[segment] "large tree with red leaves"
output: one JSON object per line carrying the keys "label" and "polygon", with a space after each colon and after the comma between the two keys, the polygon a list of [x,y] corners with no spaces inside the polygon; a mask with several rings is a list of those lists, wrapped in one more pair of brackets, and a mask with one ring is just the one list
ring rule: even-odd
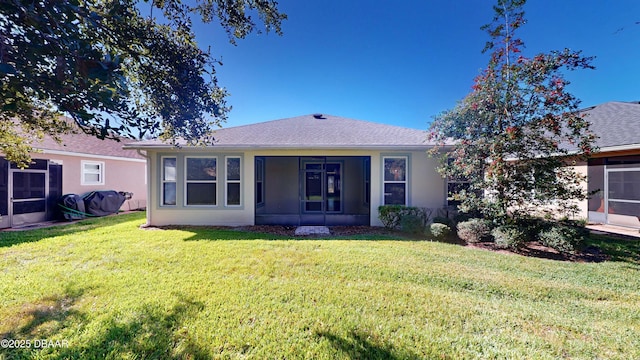
{"label": "large tree with red leaves", "polygon": [[[575,200],[584,198],[586,194],[582,183],[584,179],[568,165],[594,151],[592,145],[594,137],[590,131],[588,122],[579,111],[580,101],[566,90],[569,84],[564,75],[566,70],[591,69],[591,59],[568,49],[539,54],[529,57],[524,54],[524,42],[515,34],[524,23],[524,0],[498,0],[493,21],[483,27],[491,38],[483,51],[490,54],[488,66],[475,79],[471,92],[452,109],[436,117],[431,127],[430,138],[438,144],[432,153],[444,156],[440,171],[445,177],[469,180],[469,188],[451,195],[461,202],[459,209],[464,212],[479,212],[499,223],[506,223],[515,217],[530,214],[532,210],[552,207],[557,212],[568,212],[575,209]],[[444,144],[453,140],[454,145],[449,147]]]}

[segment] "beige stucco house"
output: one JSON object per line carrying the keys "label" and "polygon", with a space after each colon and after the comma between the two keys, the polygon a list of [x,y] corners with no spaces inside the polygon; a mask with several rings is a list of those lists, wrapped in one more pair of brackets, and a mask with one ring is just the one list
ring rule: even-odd
{"label": "beige stucco house", "polygon": [[134,195],[122,205],[122,210],[132,210],[146,207],[146,160],[133,150],[123,150],[123,143],[111,140],[102,140],[83,133],[64,135],[60,144],[47,137],[41,142],[33,145],[38,151],[32,154],[33,162],[27,169],[20,169],[0,156],[0,228],[17,227],[54,218],[57,212],[56,203],[62,194],[82,194],[99,190],[112,190],[130,192]]}
{"label": "beige stucco house", "polygon": [[138,150],[147,156],[148,188],[147,224],[152,225],[187,224],[194,225],[249,225],[260,224],[305,225],[379,225],[377,206],[384,204],[397,204],[433,208],[441,208],[447,205],[447,182],[436,172],[437,160],[428,157],[426,151],[430,146],[426,141],[427,135],[425,131],[319,114],[308,115],[217,130],[215,144],[207,147],[173,146],[157,141],[146,141],[129,144],[124,148]]}

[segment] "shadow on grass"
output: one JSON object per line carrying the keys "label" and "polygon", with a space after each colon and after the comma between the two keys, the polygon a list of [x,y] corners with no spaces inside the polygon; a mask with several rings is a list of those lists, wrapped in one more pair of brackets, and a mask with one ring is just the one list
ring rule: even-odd
{"label": "shadow on grass", "polygon": [[[59,333],[71,324],[83,323],[87,320],[84,314],[73,309],[74,304],[82,297],[86,290],[68,287],[64,293],[46,297],[34,303],[25,304],[11,317],[3,321],[12,328],[7,332],[0,335],[0,339],[22,340],[21,344],[26,345],[26,341],[45,340],[59,341]],[[8,348],[0,348],[0,359],[12,359],[33,358],[34,347],[40,347],[33,343],[28,346]]]}
{"label": "shadow on grass", "polygon": [[[594,247],[608,256],[610,261],[615,261],[624,262],[640,266],[640,240],[636,238],[621,236],[591,234],[586,245],[590,247]],[[636,267],[635,268],[640,270],[640,268]]]}
{"label": "shadow on grass", "polygon": [[[44,355],[48,359],[93,359],[116,358],[149,359],[210,359],[210,353],[200,346],[196,338],[183,325],[185,321],[204,309],[204,304],[180,297],[175,305],[167,310],[146,304],[141,306],[137,311],[132,311],[126,319],[121,319],[117,314],[98,322],[94,320],[90,328],[87,326],[90,321],[86,315],[66,308],[72,306],[76,299],[72,297],[62,297],[60,306],[54,306],[51,311],[39,312],[33,321],[7,334],[0,334],[6,339],[40,339],[65,341],[62,346],[39,349],[0,349],[0,359],[38,358]],[[73,340],[64,340],[63,328],[72,328],[81,335]],[[48,331],[35,331],[49,322],[56,322],[60,325]]]}
{"label": "shadow on grass", "polygon": [[123,321],[113,317],[100,324],[100,329],[94,337],[81,344],[73,344],[68,348],[62,348],[57,355],[58,359],[77,358],[129,358],[152,359],[204,359],[209,358],[209,353],[197,343],[197,339],[193,338],[183,324],[186,319],[194,316],[205,308],[202,303],[180,297],[179,303],[167,310],[148,305],[144,305],[129,318]]}
{"label": "shadow on grass", "polygon": [[368,334],[353,330],[347,337],[343,337],[333,334],[325,332],[318,332],[317,335],[328,340],[332,346],[346,355],[349,359],[387,359],[391,360],[398,359],[403,359],[416,360],[421,358],[407,350],[403,351],[397,350],[390,346],[384,346],[376,344],[369,339],[371,338]]}
{"label": "shadow on grass", "polygon": [[104,227],[118,225],[126,222],[139,220],[144,218],[144,212],[134,212],[136,213],[117,214],[104,217],[87,219],[68,223],[60,223],[53,226],[36,229],[14,231],[4,230],[0,230],[0,247],[8,247],[19,244],[40,241],[44,239],[58,236],[75,234],[94,229]]}
{"label": "shadow on grass", "polygon": [[186,241],[223,241],[246,240],[288,240],[292,237],[281,235],[248,231],[238,230],[234,230],[227,228],[222,229],[218,227],[194,226],[167,226],[160,229],[185,231],[191,233],[191,235],[183,240]]}
{"label": "shadow on grass", "polygon": [[203,240],[210,241],[245,240],[346,240],[381,241],[387,240],[398,241],[416,241],[421,239],[409,237],[409,235],[397,232],[381,231],[372,227],[370,231],[362,231],[362,227],[354,227],[360,230],[356,232],[349,232],[348,226],[341,227],[340,231],[335,231],[331,230],[332,235],[307,235],[305,236],[295,235],[296,226],[259,226],[255,227],[249,226],[236,227],[218,226],[209,226],[173,225],[172,226],[152,227],[153,231],[174,230],[189,232],[191,235],[183,240],[188,241],[199,241]]}

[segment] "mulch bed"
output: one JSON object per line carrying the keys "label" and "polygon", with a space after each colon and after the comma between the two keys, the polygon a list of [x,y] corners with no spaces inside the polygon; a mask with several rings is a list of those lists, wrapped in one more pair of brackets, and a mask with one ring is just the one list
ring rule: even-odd
{"label": "mulch bed", "polygon": [[[332,236],[344,237],[354,235],[364,235],[368,234],[375,235],[387,235],[398,234],[397,232],[391,231],[385,228],[366,226],[328,226]],[[254,226],[250,226],[238,227],[234,229],[262,233],[274,234],[284,236],[290,236],[294,237],[295,235],[296,226],[285,226],[263,225],[258,225]],[[304,238],[311,237],[309,236],[304,236]]]}
{"label": "mulch bed", "polygon": [[[313,235],[301,236],[295,236],[295,231],[297,226],[260,225],[248,226],[193,226],[169,225],[167,226],[159,226],[143,227],[146,229],[177,229],[177,230],[197,228],[210,229],[247,231],[249,232],[270,234],[295,238],[313,238]],[[407,236],[394,231],[389,230],[381,227],[359,226],[330,226],[329,229],[332,236],[345,237],[355,235],[364,235],[368,234],[373,235],[398,235],[403,238]]]}
{"label": "mulch bed", "polygon": [[[540,258],[563,261],[582,262],[601,262],[610,259],[607,255],[602,253],[597,247],[589,247],[581,251],[570,254],[561,253],[554,249],[543,245],[538,242],[531,242],[525,243],[519,250],[510,250],[498,248],[495,243],[489,242],[485,242],[466,244],[457,240],[452,240],[447,242],[463,246],[508,254],[516,254],[524,256]],[[201,228],[227,230],[235,230],[269,234],[300,239],[307,239],[317,237],[312,235],[304,236],[295,236],[295,232],[296,226],[256,225],[254,226],[241,226],[237,227],[221,226],[172,226],[150,227],[146,229],[185,229],[197,227]],[[359,226],[330,226],[329,228],[332,236],[341,237],[347,237],[357,235],[397,235],[399,239],[414,240],[423,240],[423,238],[411,238],[409,235],[381,227]]]}
{"label": "mulch bed", "polygon": [[600,262],[608,260],[609,256],[601,252],[599,248],[591,246],[571,254],[561,253],[554,249],[543,245],[538,242],[531,242],[525,243],[519,250],[509,250],[498,248],[495,243],[489,242],[479,242],[481,243],[467,244],[468,247],[476,248],[503,253],[509,253],[532,257],[563,261],[582,262]]}
{"label": "mulch bed", "polygon": [[[563,261],[584,262],[601,262],[610,258],[596,247],[588,247],[580,251],[570,254],[561,253],[554,249],[543,245],[538,242],[529,242],[524,244],[523,247],[517,250],[509,250],[498,248],[493,242],[486,242],[471,244],[465,244],[459,241],[452,240],[450,243],[502,253],[507,253],[539,258]],[[333,226],[329,228],[333,236],[345,237],[353,235],[393,235],[395,234],[404,239],[411,239],[408,235],[380,227],[360,226]],[[249,226],[238,228],[240,230],[294,237],[295,226],[277,226],[266,225],[262,226]],[[419,237],[414,240],[422,240]]]}

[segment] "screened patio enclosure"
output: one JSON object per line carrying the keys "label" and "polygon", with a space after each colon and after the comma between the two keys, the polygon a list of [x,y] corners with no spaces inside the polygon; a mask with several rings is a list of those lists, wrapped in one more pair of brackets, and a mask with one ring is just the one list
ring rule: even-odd
{"label": "screened patio enclosure", "polygon": [[255,174],[256,183],[255,195],[256,207],[255,224],[260,225],[268,224],[273,225],[370,225],[370,182],[371,174],[369,156],[296,157],[292,156],[268,156],[255,158]]}
{"label": "screened patio enclosure", "polygon": [[625,156],[594,159],[589,160],[588,175],[588,189],[593,194],[589,201],[589,221],[629,227],[640,228],[640,156]]}
{"label": "screened patio enclosure", "polygon": [[20,169],[14,164],[0,156],[0,228],[14,227],[54,219],[56,212],[56,201],[62,194],[62,165],[46,159],[33,159],[29,167],[25,169]]}

